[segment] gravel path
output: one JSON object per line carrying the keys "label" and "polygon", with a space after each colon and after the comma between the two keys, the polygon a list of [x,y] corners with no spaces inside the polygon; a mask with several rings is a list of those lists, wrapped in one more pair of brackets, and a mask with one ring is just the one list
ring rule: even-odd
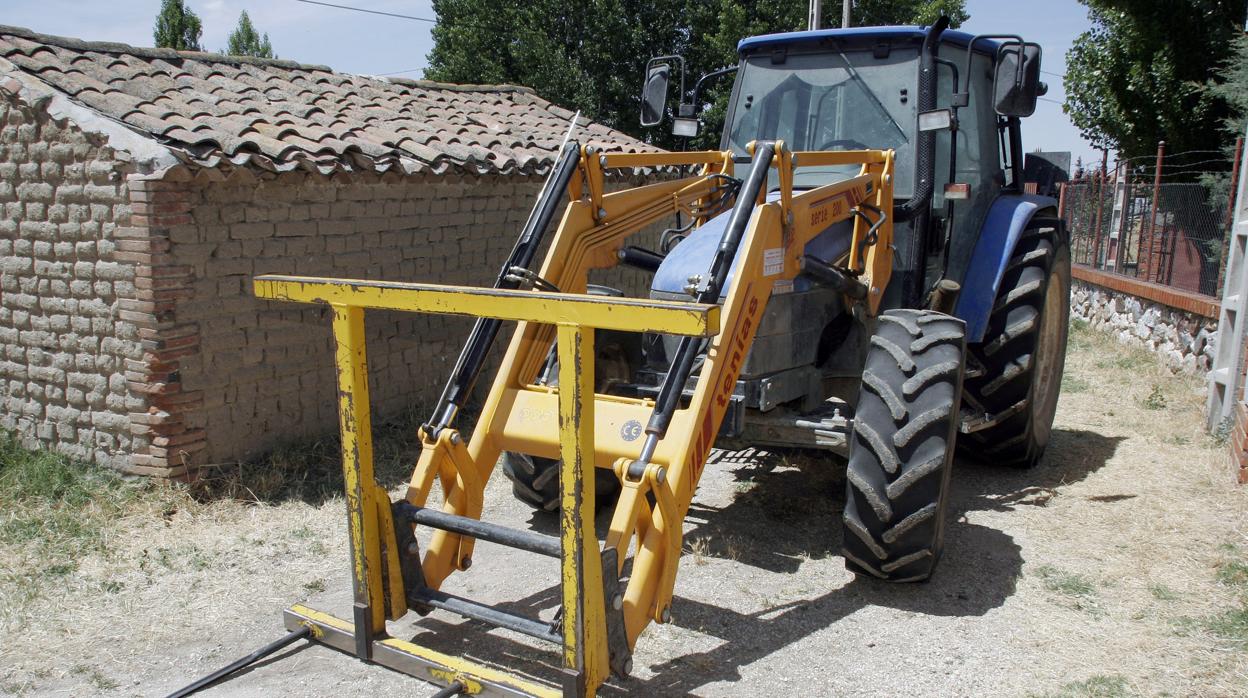
{"label": "gravel path", "polygon": [[[896,587],[851,577],[838,554],[843,464],[801,454],[726,454],[708,467],[689,519],[670,626],[651,626],[638,642],[634,678],[604,688],[603,695],[1049,695],[1248,695],[1248,646],[1211,633],[1207,621],[1239,602],[1236,590],[1216,581],[1219,563],[1248,549],[1248,488],[1235,487],[1221,447],[1201,431],[1201,385],[1167,375],[1150,359],[1085,330],[1073,334],[1067,378],[1049,454],[1034,471],[1005,471],[958,461],[944,557],[933,581]],[[34,600],[0,651],[0,692],[159,696],[281,634],[280,610],[300,599],[347,617],[349,588],[341,501],[258,506],[215,504],[176,513],[162,523],[130,522],[119,531],[112,554],[85,563],[65,593]],[[205,695],[373,696],[385,693],[430,694],[427,685],[318,646],[300,646]],[[481,544],[472,572],[455,577],[447,589],[550,614],[556,594],[555,562]],[[556,656],[497,632],[437,616],[395,627],[395,635],[422,633],[422,642],[548,676]],[[488,490],[487,519],[549,531],[553,523],[513,501],[501,477]],[[168,565],[143,565],[161,549]]]}

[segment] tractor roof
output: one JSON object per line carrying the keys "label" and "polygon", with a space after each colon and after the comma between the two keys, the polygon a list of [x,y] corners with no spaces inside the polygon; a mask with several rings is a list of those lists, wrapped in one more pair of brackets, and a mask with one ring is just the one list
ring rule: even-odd
{"label": "tractor roof", "polygon": [[[815,43],[825,39],[837,39],[847,45],[852,45],[856,43],[870,44],[887,39],[913,40],[921,42],[926,34],[927,27],[909,26],[871,26],[842,29],[828,29],[770,34],[746,38],[739,42],[738,51],[740,53],[765,47],[786,46],[808,43]],[[941,41],[965,48],[974,37],[970,34],[954,30],[950,30],[943,33]],[[976,42],[977,50],[987,53],[996,51],[998,45],[995,41],[984,39]]]}

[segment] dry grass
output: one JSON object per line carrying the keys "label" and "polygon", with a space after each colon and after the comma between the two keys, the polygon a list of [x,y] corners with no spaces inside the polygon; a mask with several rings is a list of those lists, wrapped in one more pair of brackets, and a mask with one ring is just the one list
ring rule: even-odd
{"label": "dry grass", "polygon": [[[717,523],[687,537],[690,559],[681,567],[677,594],[703,604],[680,606],[687,615],[717,606],[726,611],[697,618],[719,637],[678,625],[652,627],[642,637],[637,694],[741,694],[774,688],[776,672],[806,679],[832,693],[888,692],[887,676],[920,693],[1069,696],[1182,695],[1245,695],[1248,685],[1248,488],[1233,487],[1221,444],[1202,429],[1203,384],[1194,379],[1170,376],[1153,357],[1076,326],[1053,448],[1037,470],[1018,475],[962,464],[946,565],[931,584],[901,589],[848,581],[838,557],[836,477],[824,458],[785,458],[760,470],[726,464],[709,467],[698,497],[723,509],[699,508],[698,516]],[[195,488],[131,482],[0,441],[0,633],[22,641],[0,643],[0,694],[158,695],[277,636],[279,609],[314,594],[343,600],[349,583],[335,441],[280,450],[266,462],[223,469]],[[306,653],[240,680],[227,693],[376,695],[382,687],[428,688],[351,661]],[[411,419],[378,430],[378,469],[388,487],[405,479],[415,456]],[[899,675],[896,660],[907,653],[932,654],[929,673]],[[303,683],[262,682],[269,677],[298,673]],[[756,531],[775,529],[785,539],[761,542]],[[484,592],[494,578],[464,576]],[[967,668],[953,679],[942,666]]]}

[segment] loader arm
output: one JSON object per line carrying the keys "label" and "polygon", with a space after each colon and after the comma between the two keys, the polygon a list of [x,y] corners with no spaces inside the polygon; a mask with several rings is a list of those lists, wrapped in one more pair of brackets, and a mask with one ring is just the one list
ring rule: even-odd
{"label": "loader arm", "polygon": [[[384,640],[385,622],[412,610],[448,609],[564,645],[565,693],[591,695],[608,673],[628,674],[632,647],[649,621],[667,622],[682,542],[682,525],[760,318],[773,291],[804,273],[845,286],[847,302],[874,316],[892,267],[892,151],[790,152],[779,142],[758,147],[755,175],[737,196],[736,209],[748,223],[726,257],[734,272],[728,288],[704,290],[698,299],[712,298],[710,305],[585,296],[590,270],[615,267],[626,238],[675,213],[698,213],[732,169],[732,152],[630,154],[584,151],[568,188],[570,199],[538,275],[561,293],[456,288],[375,282],[259,277],[257,296],[307,302],[329,302],[335,309],[344,458],[356,585],[356,622],[350,625],[356,653],[364,659],[395,651],[395,640]],[[422,450],[404,500],[393,505],[373,479],[368,439],[367,377],[361,328],[363,307],[476,316],[519,321],[468,443],[452,425],[421,430]],[[641,428],[656,416],[656,400],[593,394],[593,328],[701,336],[708,345],[690,397],[679,401],[650,453],[642,451]],[[563,613],[558,633],[438,591],[449,574],[470,568],[476,537],[562,558]],[[549,537],[480,522],[485,486],[503,450],[561,459],[561,544],[542,540]],[[525,682],[509,684],[476,666],[449,663],[405,642],[405,659],[422,667],[419,675],[444,684],[458,681],[510,694],[539,692]],[[613,469],[623,484],[604,545],[593,534],[592,467]],[[697,175],[610,193],[605,192],[606,170],[667,167],[679,164],[701,166]],[[854,231],[850,251],[839,260],[814,260],[803,255],[808,242],[831,226],[853,217]],[[860,164],[857,176],[804,191],[792,190],[795,167]],[[344,621],[317,621],[303,608],[287,624],[314,626],[343,644]],[[559,388],[535,383],[553,341],[560,360]],[[410,527],[418,523],[434,529],[423,559],[411,557],[416,546]],[[766,183],[768,169],[777,171],[780,196],[768,204]],[[633,570],[622,593],[613,591],[630,556]],[[436,481],[442,492],[440,512],[426,508]],[[690,377],[673,368],[667,378],[681,391]]]}

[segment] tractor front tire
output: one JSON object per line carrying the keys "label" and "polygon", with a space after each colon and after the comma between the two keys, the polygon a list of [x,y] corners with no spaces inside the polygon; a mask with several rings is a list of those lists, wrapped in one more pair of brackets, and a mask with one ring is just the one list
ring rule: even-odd
{"label": "tractor front tire", "polygon": [[971,345],[968,351],[983,373],[965,380],[967,402],[990,415],[1004,415],[992,425],[964,436],[961,445],[968,456],[991,464],[1025,468],[1034,466],[1042,456],[1050,437],[1064,370],[1070,306],[1071,264],[1069,246],[1056,227],[1038,226],[1026,230],[1006,268],[982,342]]}
{"label": "tractor front tire", "polygon": [[843,551],[849,571],[893,582],[923,581],[931,576],[942,550],[945,514],[965,357],[965,329],[963,321],[938,312],[925,310],[890,310],[882,314],[868,351],[854,420],[847,473],[847,498],[843,520]]}
{"label": "tractor front tire", "polygon": [[[533,456],[516,452],[504,452],[502,458],[503,473],[512,483],[513,494],[516,498],[537,510],[554,511],[560,507],[559,474],[561,460]],[[597,510],[613,505],[620,489],[619,480],[612,471],[595,467],[595,502]]]}
{"label": "tractor front tire", "polygon": [[[560,507],[559,474],[560,460],[533,456],[516,452],[503,452],[501,464],[505,475],[512,483],[514,497],[538,510],[555,511]],[[635,364],[640,364],[640,337],[633,333],[597,330],[595,334],[596,357],[594,367],[595,393],[610,394],[617,385],[631,381]],[[597,510],[615,505],[621,484],[612,470],[595,468],[595,502]],[[558,386],[558,363],[553,345],[549,353],[550,378],[545,385]],[[590,295],[621,296],[621,292],[606,287],[590,286]]]}

